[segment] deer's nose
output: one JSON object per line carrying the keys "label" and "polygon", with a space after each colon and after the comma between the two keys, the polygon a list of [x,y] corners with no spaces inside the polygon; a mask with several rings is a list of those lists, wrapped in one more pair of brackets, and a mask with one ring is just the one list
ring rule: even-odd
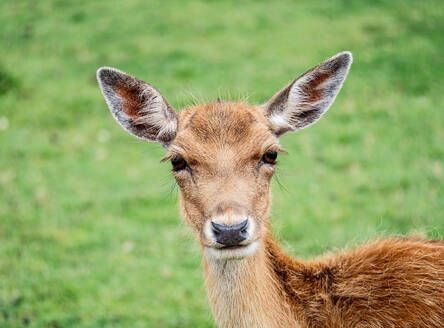
{"label": "deer's nose", "polygon": [[228,225],[221,225],[211,221],[212,228],[216,241],[220,244],[227,246],[237,246],[243,241],[247,238],[248,234],[247,230],[248,226],[248,218],[242,222],[236,225],[226,226]]}

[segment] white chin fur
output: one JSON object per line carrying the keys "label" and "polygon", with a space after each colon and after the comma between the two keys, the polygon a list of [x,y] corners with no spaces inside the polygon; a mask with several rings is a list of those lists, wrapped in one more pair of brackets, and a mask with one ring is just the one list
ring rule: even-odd
{"label": "white chin fur", "polygon": [[259,245],[259,241],[254,241],[246,246],[230,249],[231,248],[225,249],[221,249],[209,247],[204,247],[204,254],[208,259],[213,260],[240,260],[248,257],[254,254],[257,250]]}

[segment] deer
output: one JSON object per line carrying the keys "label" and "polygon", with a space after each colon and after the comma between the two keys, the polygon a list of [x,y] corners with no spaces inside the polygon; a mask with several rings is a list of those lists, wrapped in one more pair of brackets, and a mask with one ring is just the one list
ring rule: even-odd
{"label": "deer", "polygon": [[165,148],[166,154],[162,161],[171,161],[173,175],[179,187],[180,214],[195,236],[202,252],[202,262],[208,298],[216,324],[221,328],[238,327],[242,328],[337,327],[444,327],[444,240],[427,240],[412,236],[380,238],[350,250],[343,250],[323,255],[315,260],[302,260],[291,257],[281,248],[273,237],[270,224],[271,180],[275,172],[278,155],[286,152],[278,141],[285,134],[306,128],[318,121],[331,106],[342,86],[352,63],[352,53],[345,51],[330,58],[299,76],[262,105],[250,105],[245,102],[217,101],[206,104],[196,104],[176,112],[155,87],[113,68],[103,67],[96,71],[99,85],[112,115],[123,128],[132,135],[146,141],[159,143]]}

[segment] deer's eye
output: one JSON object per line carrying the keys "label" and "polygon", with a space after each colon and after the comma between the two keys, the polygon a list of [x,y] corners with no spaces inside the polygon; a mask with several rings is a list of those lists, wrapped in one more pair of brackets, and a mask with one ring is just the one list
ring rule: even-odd
{"label": "deer's eye", "polygon": [[176,157],[171,160],[171,162],[173,167],[173,171],[179,171],[185,169],[187,166],[187,164],[185,160],[181,157]]}
{"label": "deer's eye", "polygon": [[277,156],[277,152],[275,151],[268,151],[263,155],[262,160],[263,162],[269,164],[275,164],[276,162]]}

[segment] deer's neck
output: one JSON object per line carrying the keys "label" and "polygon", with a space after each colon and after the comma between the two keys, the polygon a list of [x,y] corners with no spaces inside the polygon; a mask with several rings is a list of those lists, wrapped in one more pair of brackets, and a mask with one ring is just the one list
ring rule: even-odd
{"label": "deer's neck", "polygon": [[265,327],[269,328],[298,327],[296,315],[285,291],[284,285],[276,271],[282,270],[282,265],[293,267],[299,265],[280,249],[269,234],[269,235],[255,254],[248,258],[240,260],[221,261],[204,258],[205,281],[207,286],[209,299],[216,322],[220,328],[237,327],[241,328],[245,327],[254,328]]}

